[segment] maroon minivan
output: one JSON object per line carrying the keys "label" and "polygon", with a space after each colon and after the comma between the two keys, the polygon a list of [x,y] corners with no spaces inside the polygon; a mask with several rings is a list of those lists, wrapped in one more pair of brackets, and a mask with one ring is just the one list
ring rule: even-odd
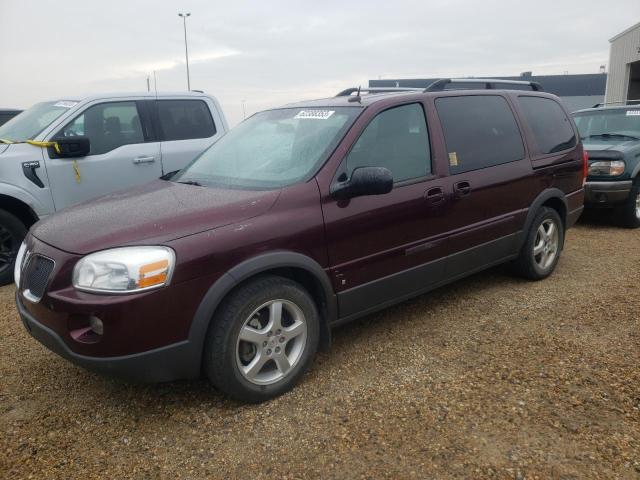
{"label": "maroon minivan", "polygon": [[481,87],[470,91],[464,81],[440,81],[425,91],[347,90],[333,98],[299,103],[258,113],[237,126],[183,170],[166,179],[104,197],[57,213],[33,226],[16,261],[17,306],[27,331],[49,349],[84,367],[133,379],[162,381],[206,375],[215,387],[241,401],[260,402],[291,389],[308,367],[317,349],[330,346],[330,328],[500,263],[511,262],[515,271],[529,279],[542,279],[555,270],[567,231],[582,213],[585,159],[575,126],[559,99],[526,82],[473,81]]}

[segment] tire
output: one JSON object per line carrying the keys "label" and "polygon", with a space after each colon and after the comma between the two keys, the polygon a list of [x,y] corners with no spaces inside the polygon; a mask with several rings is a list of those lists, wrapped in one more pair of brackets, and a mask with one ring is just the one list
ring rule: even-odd
{"label": "tire", "polygon": [[[320,317],[314,301],[305,289],[294,281],[279,276],[261,276],[243,285],[224,300],[214,317],[207,333],[203,359],[203,368],[210,382],[218,389],[234,399],[248,403],[258,403],[274,398],[293,388],[308,368],[318,348],[320,325]],[[282,322],[279,328],[278,317]]]}
{"label": "tire", "polygon": [[626,228],[636,228],[640,227],[640,179],[636,179],[633,185],[628,198],[623,205],[617,207],[616,212],[619,223]]}
{"label": "tire", "polygon": [[[540,280],[549,276],[555,270],[564,242],[564,229],[562,221],[556,210],[546,207],[542,207],[535,217],[529,229],[525,243],[513,265],[516,274],[525,278],[533,280]],[[550,225],[554,225],[555,233],[547,231]]]}
{"label": "tire", "polygon": [[16,256],[21,244],[27,233],[27,228],[19,219],[9,212],[0,209],[0,286],[7,285],[13,281],[15,261]]}

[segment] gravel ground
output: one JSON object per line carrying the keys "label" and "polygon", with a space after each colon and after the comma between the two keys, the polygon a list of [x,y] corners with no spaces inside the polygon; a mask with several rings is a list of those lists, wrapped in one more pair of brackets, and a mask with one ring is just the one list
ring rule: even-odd
{"label": "gravel ground", "polygon": [[604,478],[640,479],[640,293],[640,232],[614,228],[602,220],[590,219],[570,231],[559,267],[549,280],[533,283],[512,278],[499,268],[483,273],[335,330],[333,351],[319,356],[299,386],[281,398],[258,406],[244,406],[225,399],[202,381],[150,386],[127,384],[84,371],[44,349],[24,332],[13,305],[13,286],[0,289],[0,478],[457,478],[563,479]]}

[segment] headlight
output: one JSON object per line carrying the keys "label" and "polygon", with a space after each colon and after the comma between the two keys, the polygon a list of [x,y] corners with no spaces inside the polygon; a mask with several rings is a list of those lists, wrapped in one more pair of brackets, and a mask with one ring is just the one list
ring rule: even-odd
{"label": "headlight", "polygon": [[76,265],[73,272],[73,284],[76,289],[90,292],[120,294],[137,292],[156,288],[166,285],[170,282],[175,264],[175,254],[173,250],[167,247],[155,246],[142,246],[138,247],[125,247],[112,249],[90,254],[79,261]]}
{"label": "headlight", "polygon": [[618,176],[624,173],[625,169],[625,161],[595,161],[589,164],[589,175],[598,176]]}
{"label": "headlight", "polygon": [[14,269],[14,280],[17,287],[19,287],[20,283],[20,278],[21,274],[22,264],[23,263],[26,250],[26,242],[23,241],[20,247],[16,257]]}

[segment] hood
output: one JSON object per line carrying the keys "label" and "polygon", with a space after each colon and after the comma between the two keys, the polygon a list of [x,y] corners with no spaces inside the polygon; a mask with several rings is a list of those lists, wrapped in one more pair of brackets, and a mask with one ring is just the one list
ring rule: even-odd
{"label": "hood", "polygon": [[245,220],[265,213],[274,203],[281,191],[253,191],[202,187],[158,180],[142,186],[108,195],[61,211],[39,222],[32,228],[31,233],[40,240],[52,246],[71,253],[82,254],[113,247],[140,244],[161,244],[171,240]]}
{"label": "hood", "polygon": [[583,140],[583,145],[585,150],[590,151],[603,151],[610,150],[619,151],[625,153],[626,151],[638,149],[640,148],[640,141],[636,140],[629,140],[621,142],[612,140],[610,141],[593,141]]}

